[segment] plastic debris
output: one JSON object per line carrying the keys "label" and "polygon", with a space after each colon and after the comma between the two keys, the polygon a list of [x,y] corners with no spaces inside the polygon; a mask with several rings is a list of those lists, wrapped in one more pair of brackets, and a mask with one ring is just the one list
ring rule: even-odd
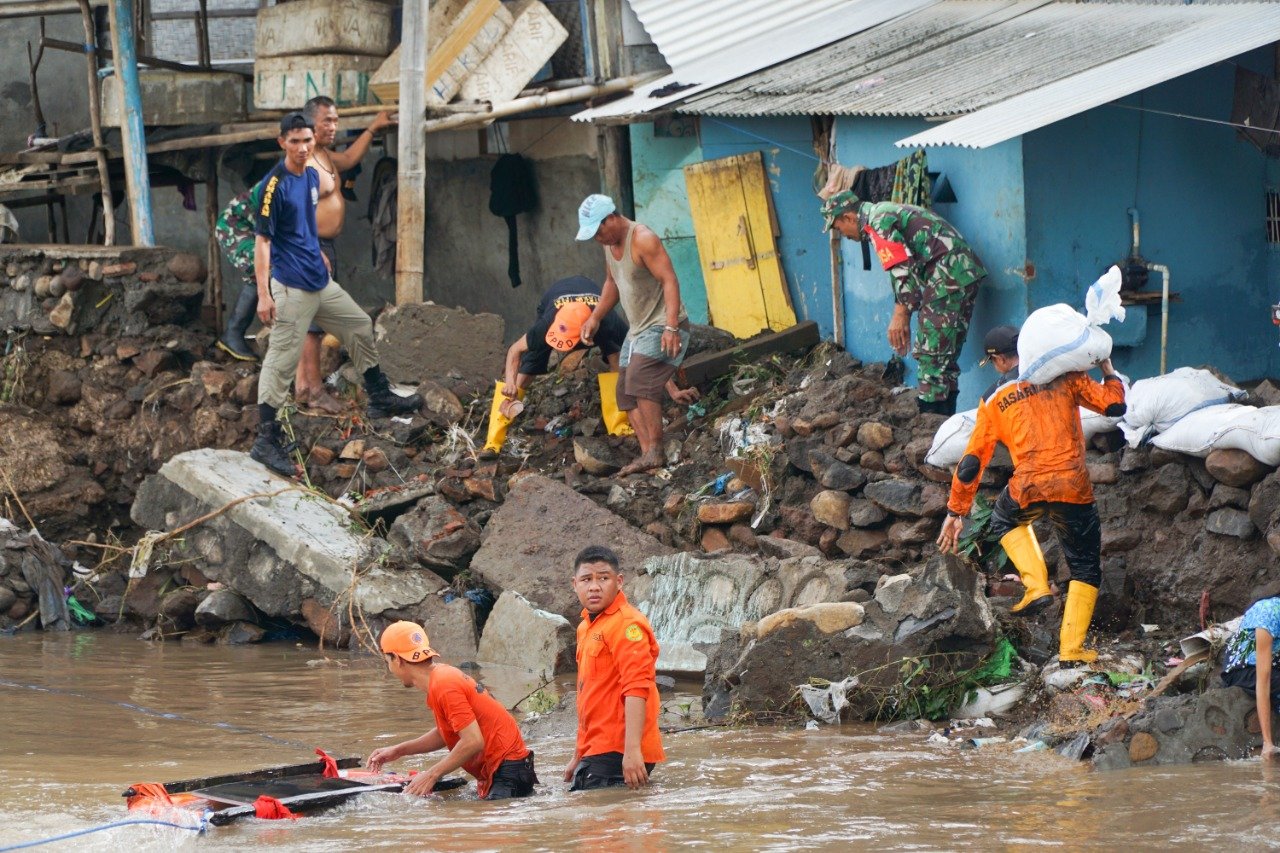
{"label": "plastic debris", "polygon": [[1026,684],[1017,682],[988,688],[982,687],[976,688],[969,699],[959,708],[958,713],[967,717],[1001,716],[1015,706],[1022,698],[1026,691]]}
{"label": "plastic debris", "polygon": [[798,689],[800,695],[807,705],[814,718],[829,725],[837,723],[844,708],[849,705],[847,695],[859,682],[857,676],[851,676],[838,682],[829,682],[821,685],[811,684],[800,685]]}
{"label": "plastic debris", "polygon": [[950,745],[951,743],[950,739],[946,736],[939,732],[935,731],[928,738],[926,742],[931,744]]}
{"label": "plastic debris", "polygon": [[1006,738],[999,736],[993,736],[991,737],[978,737],[965,739],[961,744],[961,749],[974,749],[1006,742]]}
{"label": "plastic debris", "polygon": [[1085,733],[1081,734],[1058,748],[1057,752],[1067,758],[1074,760],[1079,760],[1083,758],[1085,753],[1091,745],[1091,740],[1089,734]]}
{"label": "plastic debris", "polygon": [[813,731],[818,730],[819,726],[816,720],[811,719],[807,722],[805,726],[806,730]]}
{"label": "plastic debris", "polygon": [[1047,743],[1042,740],[1036,740],[1026,745],[1015,750],[1016,753],[1025,753],[1041,751],[1045,751],[1049,748]]}

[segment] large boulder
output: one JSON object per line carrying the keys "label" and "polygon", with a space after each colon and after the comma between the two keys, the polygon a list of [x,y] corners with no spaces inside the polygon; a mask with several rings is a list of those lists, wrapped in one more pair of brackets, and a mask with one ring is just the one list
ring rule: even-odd
{"label": "large boulder", "polygon": [[923,678],[945,680],[950,673],[974,666],[993,646],[995,622],[976,574],[951,556],[937,556],[910,574],[883,579],[872,599],[862,604],[862,613],[814,611],[811,618],[767,619],[759,624],[770,629],[729,636],[708,664],[704,689],[704,709],[712,716],[731,710],[765,716],[802,710],[796,703],[797,687],[818,678],[835,684],[856,675],[860,682],[849,695],[848,717],[858,719],[876,716],[899,680],[899,660],[937,654]]}
{"label": "large boulder", "polygon": [[813,556],[783,559],[730,553],[711,555],[683,553],[647,560],[643,572],[650,582],[644,593],[631,599],[648,617],[660,644],[659,670],[700,673],[706,668],[708,647],[720,641],[723,631],[734,631],[781,609],[841,600],[850,588],[875,584],[875,567],[854,561],[829,561]]}
{"label": "large boulder", "polygon": [[245,454],[230,450],[202,449],[179,454],[141,484],[131,511],[133,521],[148,530],[170,530],[215,511],[222,511],[185,533],[177,556],[210,578],[244,597],[263,614],[306,625],[302,602],[311,598],[324,607],[353,608],[370,618],[389,613],[402,618],[422,618],[435,611],[436,595],[447,586],[442,578],[424,569],[396,571],[381,565],[380,556],[388,549],[385,540],[360,532],[344,509],[268,471]]}
{"label": "large boulder", "polygon": [[469,567],[474,576],[498,595],[510,589],[519,592],[535,606],[563,616],[576,624],[582,608],[571,586],[573,557],[586,545],[607,545],[619,555],[629,598],[641,592],[644,585],[642,566],[647,558],[674,553],[655,538],[632,527],[630,523],[559,482],[537,475],[523,477],[511,488],[506,500],[494,513],[484,528],[483,543],[472,559]]}
{"label": "large boulder", "polygon": [[495,314],[472,314],[462,309],[443,307],[429,302],[391,307],[381,313],[375,325],[375,338],[379,352],[380,365],[393,382],[417,385],[424,379],[454,374],[474,393],[485,394],[492,390],[494,378],[502,375],[504,359],[504,321]]}
{"label": "large boulder", "polygon": [[565,617],[536,608],[518,592],[507,591],[500,596],[488,618],[480,641],[477,657],[482,664],[494,663],[514,667],[537,674],[540,678],[548,679],[557,674],[575,670],[575,629]]}

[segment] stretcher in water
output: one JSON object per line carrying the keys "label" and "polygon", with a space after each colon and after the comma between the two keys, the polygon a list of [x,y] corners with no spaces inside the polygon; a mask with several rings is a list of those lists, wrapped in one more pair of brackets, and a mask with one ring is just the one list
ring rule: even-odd
{"label": "stretcher in water", "polygon": [[[290,818],[340,804],[354,797],[373,792],[400,792],[414,775],[386,771],[374,772],[360,768],[360,758],[334,759],[318,750],[320,761],[164,783],[135,783],[123,792],[129,810],[171,816],[177,811],[193,813],[211,825],[221,826],[246,816],[271,819]],[[442,791],[465,786],[466,779],[454,777],[441,780],[433,790]]]}

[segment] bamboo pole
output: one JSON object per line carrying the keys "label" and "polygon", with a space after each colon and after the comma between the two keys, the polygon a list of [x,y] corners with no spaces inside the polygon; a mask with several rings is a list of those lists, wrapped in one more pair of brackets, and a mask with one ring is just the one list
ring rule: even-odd
{"label": "bamboo pole", "polygon": [[97,43],[92,11],[88,0],[78,0],[85,37],[84,48],[87,66],[88,96],[92,136],[101,190],[104,227],[104,245],[111,246],[115,244],[115,226],[108,161],[102,130],[100,101],[97,72]]}
{"label": "bamboo pole", "polygon": [[425,189],[426,146],[424,120],[426,106],[424,80],[426,76],[428,32],[427,0],[404,0],[400,62],[400,121],[398,137],[395,299],[397,305],[420,303],[424,297],[425,265]]}
{"label": "bamboo pole", "polygon": [[652,80],[657,75],[647,74],[620,78],[600,84],[585,85],[495,104],[490,111],[455,115],[425,122],[427,133],[485,124],[497,119],[539,109],[564,105],[627,91]]}

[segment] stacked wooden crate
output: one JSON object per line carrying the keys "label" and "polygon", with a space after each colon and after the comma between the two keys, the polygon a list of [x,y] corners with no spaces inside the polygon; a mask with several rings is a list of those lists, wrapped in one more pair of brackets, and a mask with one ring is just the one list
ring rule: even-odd
{"label": "stacked wooden crate", "polygon": [[295,109],[311,98],[320,95],[331,97],[340,107],[377,103],[369,85],[371,75],[381,66],[391,49],[392,29],[391,6],[374,0],[292,0],[286,3],[263,8],[258,12],[255,45],[255,106],[259,109]]}

